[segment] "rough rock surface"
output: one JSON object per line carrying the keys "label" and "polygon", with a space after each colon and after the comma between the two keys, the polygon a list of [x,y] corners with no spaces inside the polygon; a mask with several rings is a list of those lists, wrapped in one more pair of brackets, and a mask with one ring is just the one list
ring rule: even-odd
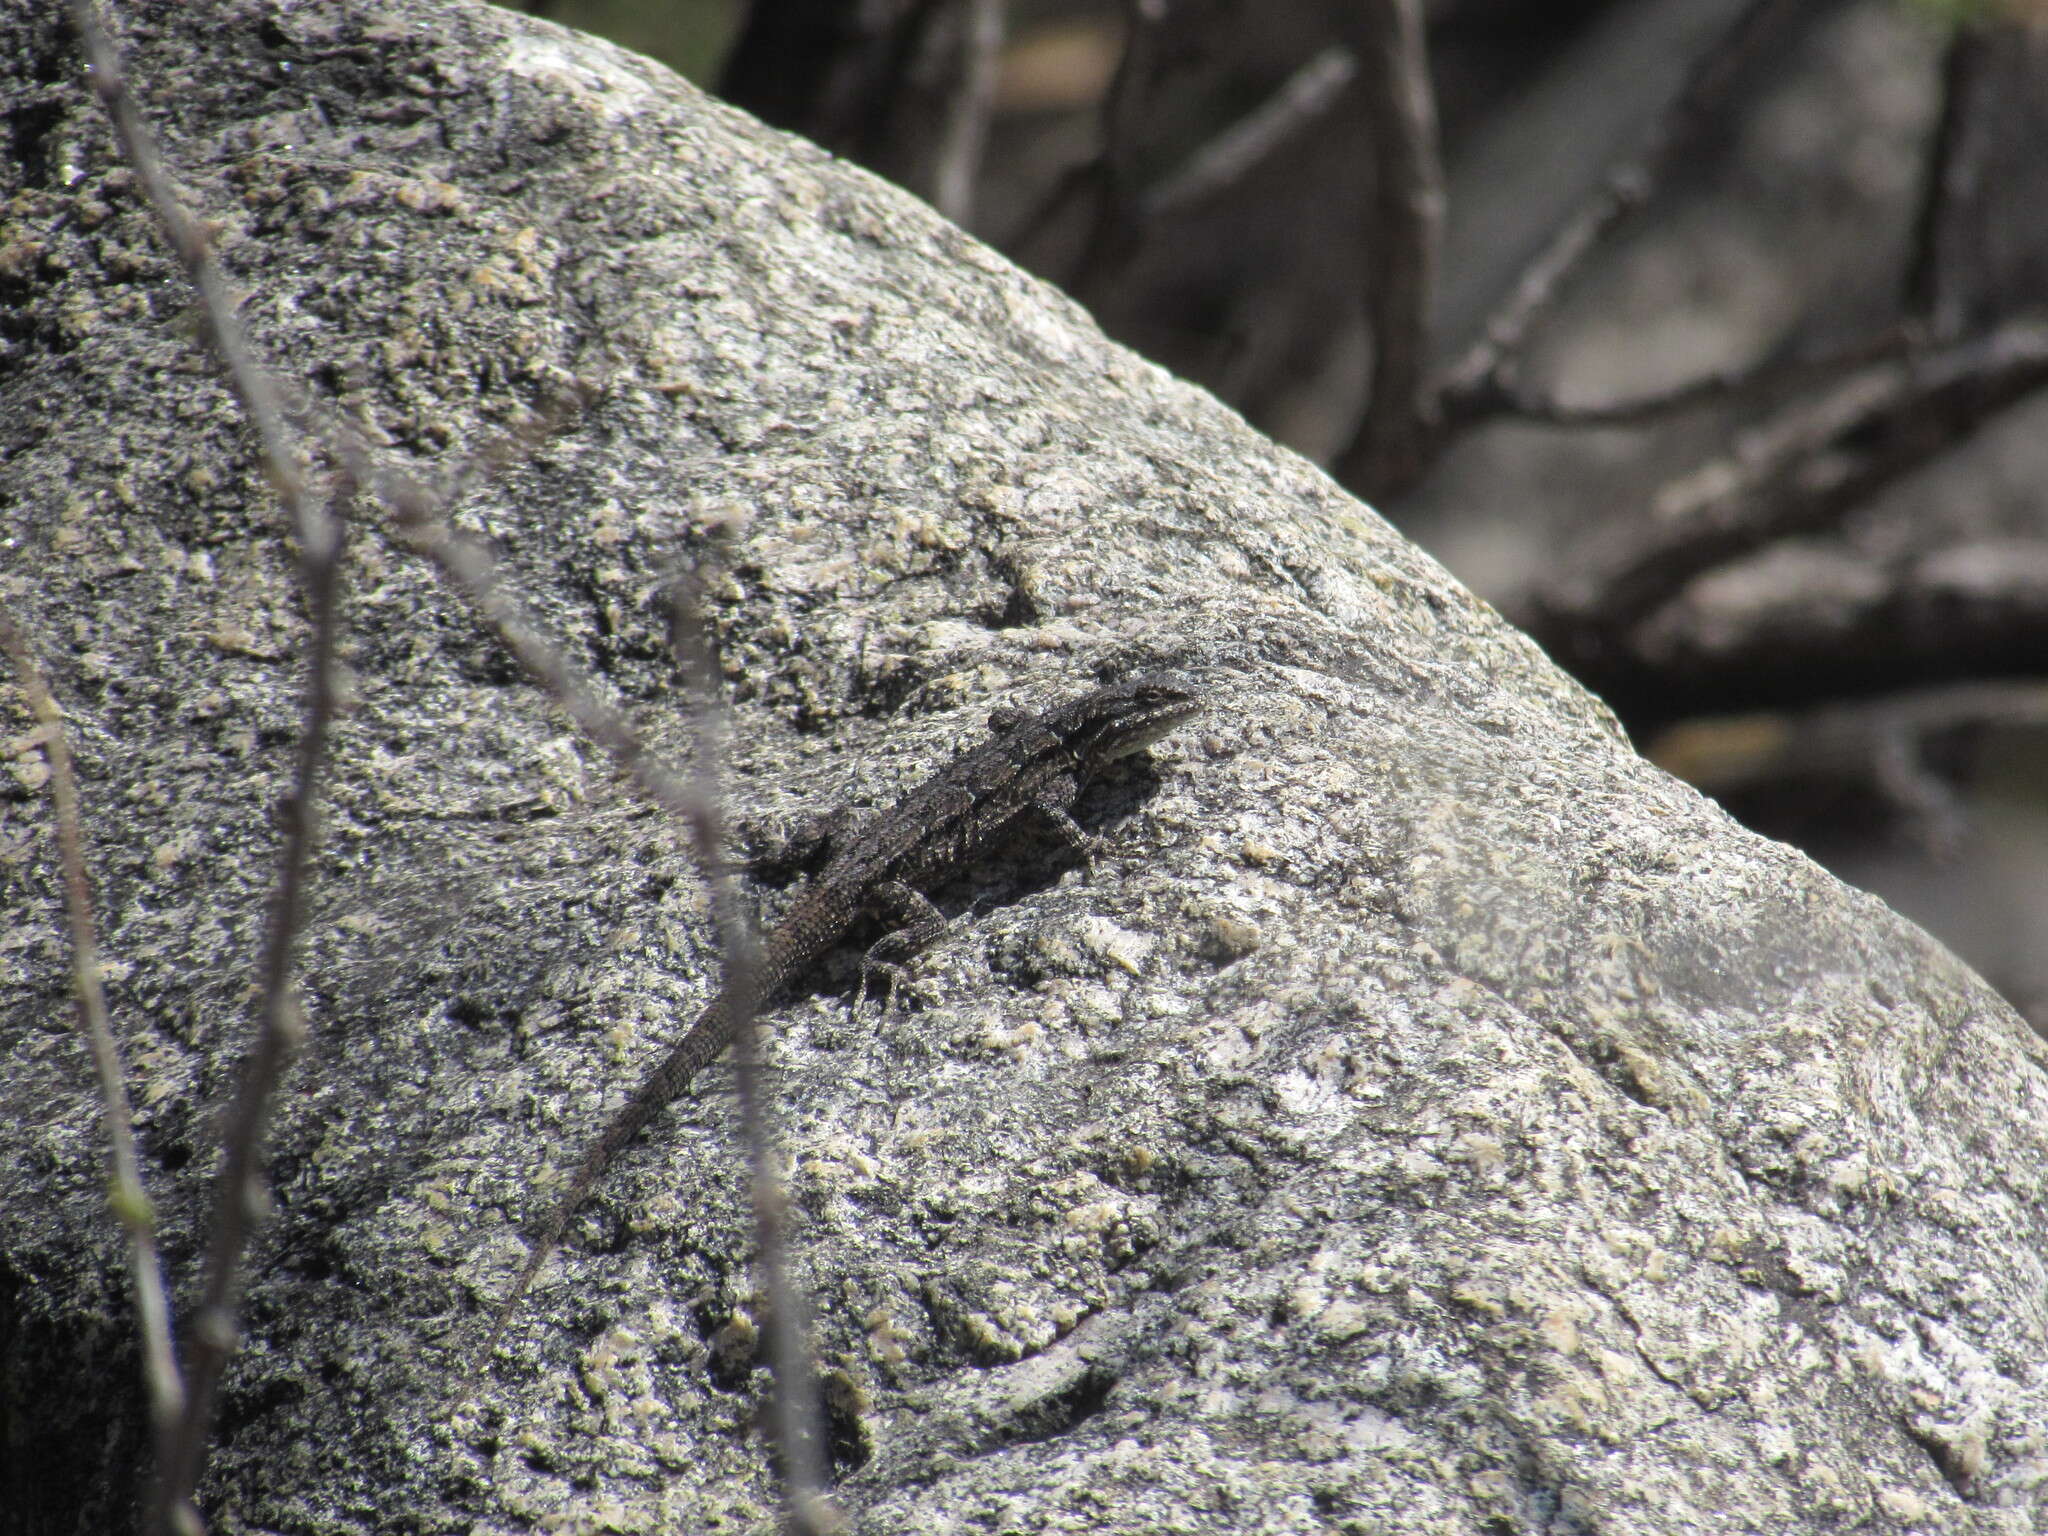
{"label": "rough rock surface", "polygon": [[[217,232],[265,355],[416,464],[449,465],[581,379],[595,396],[467,495],[460,519],[497,543],[540,621],[680,760],[692,740],[662,641],[661,585],[680,559],[703,561],[735,719],[733,816],[756,829],[841,802],[875,805],[973,735],[990,704],[1048,701],[1132,662],[1170,657],[1213,678],[1218,707],[1084,807],[1116,848],[1086,873],[1037,846],[942,895],[958,922],[891,1013],[848,1021],[848,963],[771,1015],[801,1273],[814,1306],[844,1504],[859,1530],[2026,1532],[2048,1523],[2048,1082],[2041,1046],[1983,985],[1915,929],[1637,760],[1598,705],[1373,515],[1209,400],[1103,341],[1076,310],[896,193],[607,46],[473,4],[123,4],[119,30],[175,168]],[[272,1136],[277,1212],[259,1241],[205,1500],[220,1531],[769,1530],[775,1496],[754,1422],[763,1387],[729,1066],[657,1123],[582,1216],[472,1398],[461,1379],[544,1196],[531,1181],[571,1156],[711,984],[709,925],[680,843],[364,508],[348,556],[348,674],[303,977],[311,1033]],[[53,6],[0,13],[0,101],[12,138],[0,240],[0,599],[34,634],[75,732],[114,1007],[180,1301],[189,1301],[222,1104],[250,1032],[249,994],[297,718],[302,609],[280,520],[161,241],[87,96]],[[72,1036],[40,760],[10,690],[0,820],[0,1357],[11,1530],[119,1529],[141,1447],[131,1331],[86,1065]]]}

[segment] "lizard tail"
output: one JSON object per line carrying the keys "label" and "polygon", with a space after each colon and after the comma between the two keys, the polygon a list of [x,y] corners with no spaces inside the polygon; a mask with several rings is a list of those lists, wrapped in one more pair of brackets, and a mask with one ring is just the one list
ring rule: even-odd
{"label": "lizard tail", "polygon": [[558,1247],[572,1218],[617,1156],[659,1111],[683,1092],[700,1069],[719,1054],[734,1032],[727,1021],[734,1011],[723,995],[708,1005],[689,1031],[632,1095],[589,1149],[571,1180],[567,1191],[534,1234],[534,1245],[510,1292],[496,1310],[472,1374],[485,1370],[509,1321],[545,1262]]}

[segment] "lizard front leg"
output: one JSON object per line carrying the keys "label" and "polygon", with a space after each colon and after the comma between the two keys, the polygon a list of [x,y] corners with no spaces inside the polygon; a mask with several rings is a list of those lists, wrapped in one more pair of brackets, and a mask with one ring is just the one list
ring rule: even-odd
{"label": "lizard front leg", "polygon": [[1050,781],[1042,787],[1032,804],[1065,846],[1077,856],[1085,866],[1092,866],[1094,859],[1109,846],[1106,839],[1088,832],[1075,821],[1070,811],[1079,797],[1079,783],[1071,777],[1062,777]]}

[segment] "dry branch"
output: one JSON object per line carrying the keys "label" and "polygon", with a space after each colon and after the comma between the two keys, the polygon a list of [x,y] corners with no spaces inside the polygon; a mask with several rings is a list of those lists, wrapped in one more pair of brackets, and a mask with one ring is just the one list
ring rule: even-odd
{"label": "dry branch", "polygon": [[1005,29],[1005,0],[962,0],[960,66],[946,104],[938,154],[933,173],[933,202],[940,212],[956,223],[966,225],[972,218],[976,180],[989,127]]}
{"label": "dry branch", "polygon": [[[329,723],[334,712],[340,522],[315,500],[300,469],[283,391],[255,356],[204,230],[185,213],[88,0],[75,0],[74,13],[99,95],[122,147],[199,294],[209,333],[261,443],[270,480],[292,517],[311,618],[305,715],[286,815],[286,840],[262,961],[261,1027],[230,1116],[218,1205],[191,1347],[191,1386],[181,1394],[169,1343],[169,1323],[134,1164],[133,1139],[102,1001],[98,1005],[89,911],[82,908],[83,867],[66,854],[81,1001],[103,1084],[120,1183],[116,1203],[130,1234],[152,1399],[160,1432],[151,1528],[162,1533],[204,1530],[193,1495],[204,1464],[219,1377],[236,1340],[235,1302],[240,1266],[256,1219],[267,1206],[261,1171],[263,1133],[278,1084],[303,1040],[306,1026],[292,985],[296,948],[305,913],[306,875],[318,830],[317,797]],[[525,617],[486,547],[455,532],[445,519],[446,494],[376,463],[362,437],[333,420],[297,412],[336,460],[392,510],[400,535],[465,595],[511,652],[650,798],[685,821],[710,887],[725,958],[721,985],[741,996],[754,948],[742,901],[721,860],[722,827],[708,725],[696,784],[682,783],[652,755],[628,721]],[[822,1493],[813,1384],[802,1320],[805,1308],[788,1279],[782,1235],[782,1198],[768,1152],[771,1122],[752,1064],[750,1041],[742,1045],[743,1106],[754,1159],[757,1220],[777,1341],[777,1438],[793,1526],[814,1533],[835,1529],[838,1516]],[[696,627],[679,624],[680,643],[708,701],[716,674]],[[34,668],[24,644],[16,658],[37,698]],[[55,764],[63,744],[45,725]],[[19,640],[9,620],[0,641]]]}
{"label": "dry branch", "polygon": [[318,793],[336,694],[335,666],[341,526],[315,498],[301,473],[279,394],[247,344],[232,294],[200,225],[186,213],[125,82],[118,56],[98,24],[90,0],[74,0],[73,14],[99,98],[122,149],[201,300],[208,335],[259,439],[270,482],[291,518],[308,609],[307,680],[293,782],[284,806],[285,842],[260,964],[260,1023],[227,1124],[223,1163],[201,1299],[190,1333],[187,1392],[178,1420],[161,1439],[150,1525],[160,1532],[203,1528],[192,1496],[203,1464],[220,1375],[236,1341],[235,1311],[240,1269],[254,1224],[268,1204],[261,1167],[263,1138],[277,1084],[303,1041],[305,1022],[293,987],[297,942],[305,911],[307,873],[318,834]]}
{"label": "dry branch", "polygon": [[142,1181],[124,1069],[107,1008],[85,853],[77,783],[62,717],[26,636],[10,614],[0,609],[0,646],[12,660],[37,727],[47,763],[72,949],[72,976],[78,1028],[99,1080],[111,1166],[110,1203],[128,1239],[130,1267],[143,1343],[143,1366],[153,1432],[161,1446],[180,1421],[188,1399],[172,1345],[170,1311],[156,1241],[156,1214]]}
{"label": "dry branch", "polygon": [[1642,206],[1715,118],[1742,72],[1797,19],[1812,10],[1807,0],[1753,0],[1717,42],[1695,64],[1679,93],[1651,126],[1636,154],[1609,170],[1597,189],[1564,221],[1524,271],[1482,329],[1481,337],[1440,376],[1439,391],[1444,412],[1454,425],[1493,411],[1498,394],[1512,389],[1519,357],[1532,330],[1555,306],[1573,277],[1625,216]]}
{"label": "dry branch", "polygon": [[1822,382],[1835,374],[1906,355],[1926,343],[1920,328],[1906,322],[1833,347],[1785,356],[1773,356],[1715,371],[1651,393],[1608,401],[1573,402],[1522,387],[1496,397],[1500,413],[1525,421],[1564,428],[1637,427],[1675,415],[1793,384]]}
{"label": "dry branch", "polygon": [[1297,133],[1330,109],[1358,74],[1358,60],[1348,47],[1334,45],[1324,48],[1294,72],[1266,101],[1201,146],[1145,193],[1141,200],[1142,215],[1148,222],[1198,205],[1238,184]]}
{"label": "dry branch", "polygon": [[1961,683],[1830,704],[1811,709],[1691,720],[1653,737],[1644,750],[1652,760],[1716,797],[1743,795],[1774,786],[1824,782],[1861,788],[1901,818],[1937,853],[1954,855],[1967,834],[1966,812],[1953,784],[1930,761],[1958,739],[2000,729],[2037,731],[2048,724],[2048,682],[2016,681]]}
{"label": "dry branch", "polygon": [[1374,498],[1395,494],[1413,482],[1435,453],[1441,424],[1434,394],[1425,384],[1444,210],[1444,196],[1433,91],[1429,77],[1423,9],[1418,0],[1374,0],[1357,22],[1356,42],[1365,72],[1373,188],[1363,249],[1368,265],[1366,308],[1373,338],[1374,360],[1371,390],[1364,418],[1338,465],[1339,479]]}
{"label": "dry branch", "polygon": [[1989,333],[1857,374],[1740,436],[1729,452],[1663,488],[1640,532],[1606,560],[1591,561],[1542,596],[1535,622],[1542,639],[1569,655],[1594,656],[1614,648],[1629,629],[1708,569],[1785,537],[1826,528],[1883,486],[1950,449],[1992,418],[2048,383],[2048,326],[2016,322]]}

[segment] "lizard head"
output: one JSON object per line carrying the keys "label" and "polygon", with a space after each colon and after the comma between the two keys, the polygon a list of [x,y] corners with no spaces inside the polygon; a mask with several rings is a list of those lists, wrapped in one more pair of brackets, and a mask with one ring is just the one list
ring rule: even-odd
{"label": "lizard head", "polygon": [[1085,759],[1098,765],[1138,752],[1173,731],[1202,710],[1204,695],[1191,678],[1175,672],[1155,671],[1137,674],[1118,683],[1107,685],[1076,703],[1077,739],[1073,743]]}

